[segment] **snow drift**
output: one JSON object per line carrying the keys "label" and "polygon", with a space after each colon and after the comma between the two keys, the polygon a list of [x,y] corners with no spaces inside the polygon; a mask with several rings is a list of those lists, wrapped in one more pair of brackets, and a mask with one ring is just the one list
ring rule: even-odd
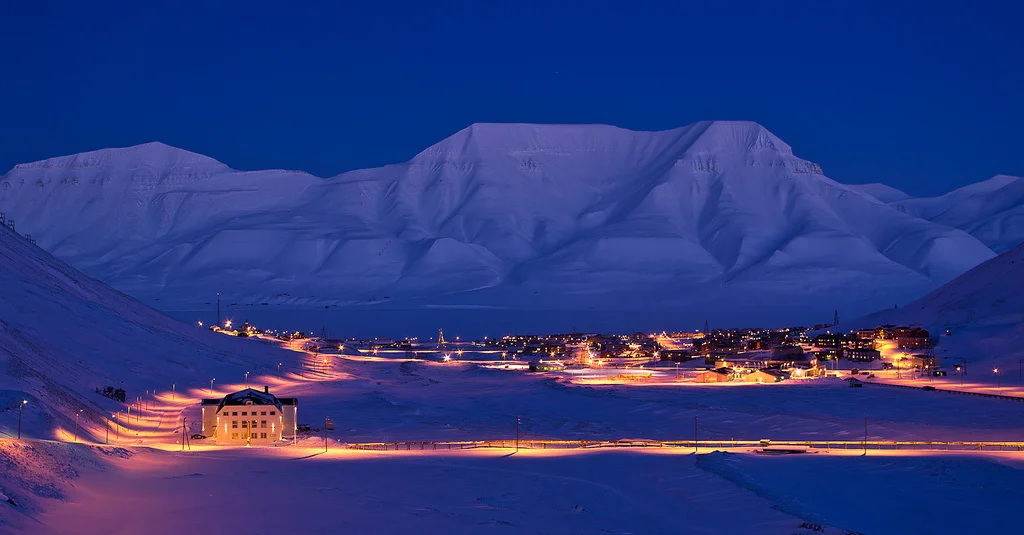
{"label": "snow drift", "polygon": [[67,156],[18,166],[0,178],[0,207],[47,250],[117,288],[164,309],[205,307],[217,290],[239,304],[344,305],[371,302],[401,302],[407,305],[484,304],[531,308],[605,309],[745,307],[779,321],[781,309],[850,307],[863,312],[920,295],[995,255],[985,239],[994,234],[1005,244],[1013,235],[980,213],[969,223],[928,216],[910,207],[911,200],[880,187],[848,187],[825,177],[818,165],[796,157],[789,146],[757,123],[716,121],[660,132],[638,132],[600,125],[474,124],[420,153],[406,163],[345,173],[327,180],[296,171],[238,172],[213,159],[157,143]]}

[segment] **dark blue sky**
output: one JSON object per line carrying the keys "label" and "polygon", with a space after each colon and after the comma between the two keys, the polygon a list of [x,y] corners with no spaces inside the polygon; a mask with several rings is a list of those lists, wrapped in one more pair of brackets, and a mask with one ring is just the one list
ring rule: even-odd
{"label": "dark blue sky", "polygon": [[286,8],[286,2],[158,2],[53,2],[3,1],[0,12],[0,173],[17,163],[81,151],[157,140],[209,155],[239,169],[292,168],[327,177],[346,170],[399,162],[472,122],[607,123],[634,129],[667,129],[706,119],[748,119],[760,122],[793,146],[797,155],[821,163],[829,177],[848,183],[881,181],[915,194],[935,194],[1000,173],[1024,175],[1024,40],[1019,29],[1024,3],[961,3],[777,2],[701,2],[715,7],[688,7],[686,2],[358,2],[329,2],[316,7]]}

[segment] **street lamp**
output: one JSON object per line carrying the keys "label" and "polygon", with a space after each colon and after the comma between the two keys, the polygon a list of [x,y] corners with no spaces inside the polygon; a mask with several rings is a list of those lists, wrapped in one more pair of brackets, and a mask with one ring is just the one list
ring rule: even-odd
{"label": "street lamp", "polygon": [[997,378],[997,390],[1001,390],[1001,375],[998,368],[994,368],[992,373],[996,374]]}
{"label": "street lamp", "polygon": [[[109,429],[110,425],[109,424],[109,419],[105,424],[105,444],[109,444]],[[111,417],[113,418],[114,416],[112,413]]]}
{"label": "street lamp", "polygon": [[27,400],[23,400],[22,404],[19,405],[19,409],[18,432],[18,439],[21,439],[21,431],[22,413],[24,405],[27,404]]}
{"label": "street lamp", "polygon": [[521,418],[518,416],[516,416],[516,442],[515,451],[518,452],[519,450],[519,427],[521,423]]}
{"label": "street lamp", "polygon": [[225,328],[230,329],[232,324],[231,320],[225,320]]}
{"label": "street lamp", "polygon": [[210,389],[211,395],[213,394],[213,390],[214,386],[215,378],[212,378],[210,382]]}
{"label": "street lamp", "polygon": [[76,412],[75,417],[75,423],[74,442],[77,442],[78,429],[79,423],[79,417],[81,413],[82,413],[84,409],[80,409]]}
{"label": "street lamp", "polygon": [[278,372],[280,374],[282,363],[279,362],[278,366],[277,364]]}
{"label": "street lamp", "polygon": [[203,324],[203,322],[202,321],[198,321],[197,324],[197,328],[200,329],[202,328]]}
{"label": "street lamp", "polygon": [[247,388],[248,386],[248,377],[250,373],[251,372],[247,371],[245,373],[245,382]]}

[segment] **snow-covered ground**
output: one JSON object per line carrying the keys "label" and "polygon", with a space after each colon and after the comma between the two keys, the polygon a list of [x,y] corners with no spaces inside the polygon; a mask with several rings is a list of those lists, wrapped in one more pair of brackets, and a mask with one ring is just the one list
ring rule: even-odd
{"label": "snow-covered ground", "polygon": [[708,121],[662,132],[639,132],[599,125],[475,124],[422,151],[408,162],[323,179],[295,171],[238,172],[210,158],[157,143],[79,154],[19,165],[0,178],[0,209],[57,256],[161,310],[210,308],[218,290],[227,302],[269,307],[373,304],[417,308],[427,305],[510,307],[519,310],[700,310],[703,317],[752,323],[816,322],[822,312],[840,308],[849,317],[913,299],[992,256],[1018,235],[1015,224],[1021,201],[1000,189],[993,202],[974,202],[962,217],[946,218],[939,213],[949,199],[918,205],[880,186],[845,186],[827,178],[817,164],[798,158],[787,144],[755,122]]}
{"label": "snow-covered ground", "polygon": [[[542,374],[483,367],[473,363],[435,363],[384,357],[333,358],[329,374],[250,377],[250,382],[272,384],[277,393],[300,398],[300,421],[316,424],[329,415],[336,423],[325,455],[320,434],[301,439],[297,445],[268,448],[224,448],[202,439],[182,454],[173,429],[150,431],[149,419],[163,417],[159,409],[150,409],[111,446],[83,451],[87,446],[33,442],[35,465],[67,467],[51,475],[39,469],[25,488],[5,470],[0,485],[21,504],[4,517],[12,531],[31,533],[175,533],[189,526],[228,530],[237,524],[240,510],[254,533],[409,532],[481,533],[502,530],[515,533],[813,533],[813,524],[823,525],[826,533],[960,533],[972,526],[988,533],[1013,533],[1015,488],[1024,482],[1024,453],[892,451],[829,450],[784,457],[704,451],[696,460],[689,450],[652,448],[641,450],[515,450],[507,449],[372,452],[343,449],[345,442],[428,440],[513,439],[518,415],[521,438],[600,439],[634,438],[691,439],[695,415],[702,440],[750,439],[861,440],[867,414],[869,439],[932,440],[1017,440],[1024,403],[878,386],[852,389],[839,380],[804,381],[766,385],[649,385],[579,386],[561,373]],[[161,398],[157,406],[193,419],[199,416],[195,402]],[[272,508],[258,502],[268,495],[276,497]],[[4,451],[24,446],[8,440]],[[90,440],[103,439],[93,427]]]}

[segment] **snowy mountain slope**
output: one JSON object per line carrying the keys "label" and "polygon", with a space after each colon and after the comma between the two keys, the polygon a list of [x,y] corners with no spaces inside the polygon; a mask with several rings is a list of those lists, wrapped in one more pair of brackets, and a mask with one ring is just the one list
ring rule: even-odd
{"label": "snowy mountain slope", "polygon": [[[1024,243],[978,266],[921,298],[897,309],[884,310],[853,321],[850,328],[889,324],[921,325],[936,334],[950,332],[948,336],[941,336],[937,354],[954,358],[966,358],[968,363],[984,362],[987,368],[1017,369],[1024,354],[1021,342],[1024,338]],[[973,380],[995,382],[995,376],[976,374]]]}
{"label": "snowy mountain slope", "polygon": [[883,311],[877,315],[899,323],[914,323],[935,328],[998,321],[1024,321],[1024,243],[1011,250],[983,263],[921,298],[899,309]]}
{"label": "snowy mountain slope", "polygon": [[[36,438],[52,438],[55,428],[70,429],[74,412],[84,408],[82,425],[92,422],[102,430],[102,417],[125,407],[94,392],[97,387],[112,386],[125,389],[130,400],[149,390],[169,391],[175,383],[179,393],[208,384],[211,377],[240,382],[246,370],[270,370],[279,360],[283,352],[261,344],[243,342],[178,322],[109,287],[62,262],[5,227],[0,227],[0,360],[3,364],[0,374],[0,403],[7,410],[26,399],[24,433]],[[17,424],[17,410],[0,412],[0,431],[12,436]]]}
{"label": "snowy mountain slope", "polygon": [[892,203],[898,210],[932,221],[964,230],[979,239],[997,253],[1008,251],[1024,241],[1024,178],[998,175],[991,179],[964,187],[939,197],[907,199]]}
{"label": "snowy mountain slope", "polygon": [[240,303],[347,304],[385,299],[423,303],[447,302],[572,307],[687,306],[739,299],[755,308],[782,299],[788,304],[826,300],[835,305],[858,302],[865,310],[923,293],[994,255],[989,248],[965,232],[890,207],[868,193],[828,180],[817,165],[796,157],[789,146],[756,123],[718,121],[659,132],[637,132],[601,125],[475,124],[455,134],[401,164],[351,172],[328,179],[287,171],[238,172],[210,159],[159,144],[100,151],[19,166],[0,179],[0,206],[47,249],[120,289],[163,307],[196,307],[218,290]]}

